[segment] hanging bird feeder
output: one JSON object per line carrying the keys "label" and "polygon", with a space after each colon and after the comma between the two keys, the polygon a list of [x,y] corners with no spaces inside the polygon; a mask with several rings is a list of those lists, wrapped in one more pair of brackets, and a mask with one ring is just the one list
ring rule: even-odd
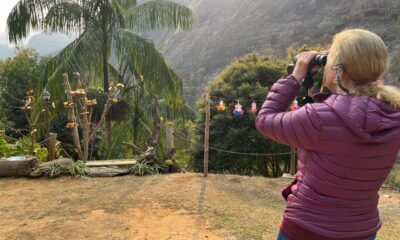
{"label": "hanging bird feeder", "polygon": [[251,105],[251,110],[249,110],[253,113],[256,113],[257,111],[257,105],[255,101],[253,101]]}
{"label": "hanging bird feeder", "polygon": [[242,109],[243,106],[241,105],[239,101],[238,101],[236,105],[235,104],[235,108],[233,112],[235,116],[243,116],[244,112]]}
{"label": "hanging bird feeder", "polygon": [[222,99],[221,99],[218,106],[217,107],[217,111],[225,111],[226,108]]}

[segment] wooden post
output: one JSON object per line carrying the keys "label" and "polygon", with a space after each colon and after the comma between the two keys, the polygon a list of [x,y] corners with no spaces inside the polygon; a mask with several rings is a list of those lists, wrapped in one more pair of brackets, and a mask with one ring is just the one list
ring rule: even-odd
{"label": "wooden post", "polygon": [[209,142],[210,114],[210,95],[209,90],[210,89],[206,88],[206,97],[205,102],[206,106],[206,110],[205,115],[206,113],[205,120],[205,127],[204,146],[204,177],[207,177],[208,173],[208,169],[209,151]]}
{"label": "wooden post", "polygon": [[55,133],[51,133],[49,134],[48,145],[48,161],[51,161],[55,159],[56,152],[56,148],[57,134]]}
{"label": "wooden post", "polygon": [[159,104],[158,99],[155,95],[153,98],[153,104],[152,108],[153,120],[152,139],[152,143],[151,144],[154,148],[156,153],[158,153],[158,149],[160,144],[160,140],[161,122],[158,110],[158,106]]}
{"label": "wooden post", "polygon": [[50,120],[49,107],[49,100],[45,100],[45,116],[46,132],[46,138],[49,138],[50,130],[50,123],[49,118]]}
{"label": "wooden post", "polygon": [[294,176],[296,172],[296,163],[295,152],[295,148],[293,147],[291,147],[291,153],[290,168],[290,175]]}
{"label": "wooden post", "polygon": [[174,153],[174,128],[172,123],[167,123],[166,126],[166,132],[167,150],[167,154],[168,158],[172,158]]}

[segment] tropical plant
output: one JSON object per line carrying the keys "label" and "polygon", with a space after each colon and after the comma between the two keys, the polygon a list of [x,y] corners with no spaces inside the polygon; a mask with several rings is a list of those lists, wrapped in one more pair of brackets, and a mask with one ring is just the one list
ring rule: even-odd
{"label": "tropical plant", "polygon": [[62,171],[60,165],[53,163],[55,164],[50,164],[43,167],[39,167],[39,168],[34,170],[34,175],[37,175],[38,173],[43,176],[46,176],[50,178],[54,178],[57,177],[62,174]]}
{"label": "tropical plant", "polygon": [[139,162],[134,165],[134,166],[130,168],[129,173],[131,174],[140,176],[157,174],[162,172],[165,171],[165,167],[162,166],[157,164],[152,163],[145,161],[139,161]]}
{"label": "tropical plant", "polygon": [[[102,75],[104,92],[108,92],[110,84],[110,76],[115,76],[115,73],[130,72],[131,78],[134,82],[141,79],[146,90],[152,97],[168,99],[171,106],[182,106],[182,84],[180,79],[168,65],[162,55],[156,48],[152,42],[140,36],[138,32],[162,28],[187,29],[191,27],[192,21],[191,11],[187,8],[171,1],[163,0],[151,0],[139,5],[136,0],[72,0],[68,1],[56,0],[20,0],[10,13],[7,21],[10,42],[16,42],[28,36],[32,30],[41,30],[80,35],[79,37],[60,52],[50,61],[47,68],[48,80],[47,86],[52,95],[61,96],[63,89],[58,80],[61,74],[68,71],[80,72],[90,82]],[[111,143],[111,124],[108,118],[106,122],[106,137],[109,147]]]}
{"label": "tropical plant", "polygon": [[74,162],[69,169],[69,173],[71,176],[80,177],[87,177],[88,172],[88,168],[84,162],[80,160],[79,160],[75,162]]}
{"label": "tropical plant", "polygon": [[[257,56],[254,52],[236,60],[222,71],[208,86],[211,97],[211,116],[209,144],[211,148],[209,154],[209,170],[212,172],[227,172],[241,174],[261,175],[271,177],[277,177],[281,176],[283,172],[288,172],[290,155],[274,156],[263,156],[263,154],[269,154],[286,152],[290,152],[290,148],[266,138],[255,129],[255,119],[257,114],[250,111],[251,106],[253,101],[255,101],[259,110],[271,86],[280,78],[286,74],[286,62],[278,61],[272,61],[267,58]],[[204,140],[205,105],[204,98],[199,99],[199,113],[195,130],[195,135],[192,141],[200,144],[195,144],[195,156],[192,163],[194,170],[201,171],[203,164],[203,149],[202,144]],[[238,102],[243,105],[244,115],[240,116],[235,116],[232,111]],[[222,97],[226,107],[224,111],[218,111],[217,107]],[[214,149],[221,149],[229,152],[218,151]],[[228,153],[230,152],[238,152],[243,154]]]}
{"label": "tropical plant", "polygon": [[31,140],[27,137],[25,137],[21,138],[13,143],[12,144],[7,142],[6,138],[2,136],[0,136],[0,157],[8,157],[22,155],[33,155],[37,157],[40,161],[46,161],[47,159],[48,153],[47,149],[42,146],[38,143],[34,143],[33,146]]}

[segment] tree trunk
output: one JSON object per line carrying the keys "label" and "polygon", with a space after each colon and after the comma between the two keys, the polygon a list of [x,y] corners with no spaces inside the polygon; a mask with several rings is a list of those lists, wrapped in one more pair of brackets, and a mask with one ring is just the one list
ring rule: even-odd
{"label": "tree trunk", "polygon": [[138,143],[138,133],[139,123],[140,125],[139,119],[137,115],[137,114],[136,110],[134,113],[132,125],[133,137],[133,142],[136,146]]}
{"label": "tree trunk", "polygon": [[12,161],[5,159],[0,159],[0,177],[20,177],[29,176],[29,175],[32,171],[32,169],[37,167],[38,165],[38,161],[36,157],[30,157],[32,158],[27,158],[24,160]]}
{"label": "tree trunk", "polygon": [[[109,70],[108,59],[109,41],[108,37],[109,37],[107,29],[108,19],[108,10],[106,5],[102,10],[102,28],[103,44],[102,48],[103,72],[103,88],[104,92],[108,93],[110,88],[109,81]],[[106,142],[106,148],[108,151],[111,147],[112,138],[111,131],[112,131],[111,126],[111,121],[107,115],[106,120],[105,128]]]}
{"label": "tree trunk", "polygon": [[[80,142],[80,138],[77,125],[71,127],[71,133],[74,145],[78,153],[79,159],[80,159],[84,160],[84,156],[82,151],[81,148]],[[71,94],[71,87],[69,81],[68,75],[69,74],[65,73],[63,74],[64,78],[64,86],[66,90],[67,96],[67,100],[69,103],[73,103],[73,98]],[[74,108],[70,108],[68,109],[69,113],[69,121],[72,123],[77,123],[75,114],[75,110]]]}

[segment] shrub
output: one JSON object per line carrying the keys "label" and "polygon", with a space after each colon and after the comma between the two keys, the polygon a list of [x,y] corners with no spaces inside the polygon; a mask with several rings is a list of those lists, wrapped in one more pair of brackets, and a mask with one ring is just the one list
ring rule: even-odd
{"label": "shrub", "polygon": [[49,165],[44,166],[46,167],[42,167],[37,170],[42,176],[48,176],[49,178],[53,178],[57,177],[62,174],[61,167],[57,164],[51,164]]}
{"label": "shrub", "polygon": [[0,135],[0,157],[7,157],[21,155],[34,155],[41,161],[46,161],[46,160],[48,156],[48,150],[40,145],[41,144],[35,143],[32,147],[30,142],[31,140],[27,137],[22,138],[17,141],[13,144],[9,144],[2,135],[1,137]]}
{"label": "shrub", "polygon": [[[211,116],[209,145],[214,148],[243,153],[265,153],[290,152],[290,148],[266,138],[256,130],[255,125],[256,113],[249,112],[252,100],[256,101],[258,110],[260,108],[270,88],[277,80],[286,75],[286,69],[287,63],[282,61],[272,61],[266,58],[260,57],[253,53],[238,59],[224,69],[209,85],[211,100]],[[210,149],[209,156],[209,172],[227,172],[241,174],[261,175],[271,177],[277,177],[289,169],[289,155],[273,157],[240,155],[217,151]],[[196,122],[194,141],[202,144],[204,141],[204,128],[205,110],[204,98],[199,100],[199,111],[198,118]],[[195,171],[202,171],[203,163],[203,148],[199,145],[195,150],[195,156],[191,164]],[[244,116],[235,116],[231,113],[238,101],[242,104],[245,111]],[[220,96],[224,100],[226,108],[225,112],[217,111],[216,107],[220,100]]]}
{"label": "shrub", "polygon": [[162,166],[157,164],[152,164],[146,161],[140,161],[132,167],[130,169],[129,173],[135,175],[141,176],[148,175],[158,174],[165,171],[165,167]]}
{"label": "shrub", "polygon": [[88,169],[84,162],[80,160],[79,160],[75,162],[74,162],[70,168],[68,172],[71,176],[80,177],[87,177],[88,171]]}

